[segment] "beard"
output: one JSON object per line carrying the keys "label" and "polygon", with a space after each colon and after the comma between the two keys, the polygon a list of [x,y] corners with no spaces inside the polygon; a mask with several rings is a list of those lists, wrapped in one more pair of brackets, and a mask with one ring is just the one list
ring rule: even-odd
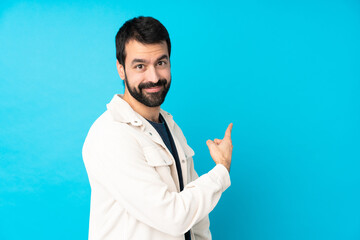
{"label": "beard", "polygon": [[[130,86],[127,77],[125,73],[125,78],[124,80],[126,84],[125,85],[131,96],[141,103],[148,107],[157,107],[161,105],[164,101],[170,87],[170,86],[171,78],[169,82],[165,79],[159,79],[158,82],[154,83],[152,82],[140,83],[138,87],[134,87]],[[157,86],[162,86],[163,88],[158,92],[151,93],[142,91],[144,88],[159,87]]]}

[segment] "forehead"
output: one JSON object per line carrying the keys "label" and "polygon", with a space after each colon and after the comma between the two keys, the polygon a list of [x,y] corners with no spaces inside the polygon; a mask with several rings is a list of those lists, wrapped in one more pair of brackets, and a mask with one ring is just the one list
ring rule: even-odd
{"label": "forehead", "polygon": [[164,41],[160,43],[150,44],[144,44],[139,42],[135,40],[130,40],[129,42],[125,44],[125,51],[126,57],[125,62],[131,62],[134,58],[148,60],[150,61],[164,55],[168,55],[167,43]]}

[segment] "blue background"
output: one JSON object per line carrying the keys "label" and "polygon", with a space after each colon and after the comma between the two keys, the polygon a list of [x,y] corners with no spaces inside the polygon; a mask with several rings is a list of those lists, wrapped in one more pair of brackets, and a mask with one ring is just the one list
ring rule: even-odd
{"label": "blue background", "polygon": [[168,29],[172,40],[172,87],[163,108],[173,114],[195,152],[196,169],[200,175],[214,167],[205,142],[209,138],[222,137],[228,123],[233,122],[233,161],[231,173],[232,185],[224,194],[214,211],[210,214],[213,239],[279,240],[312,239],[360,239],[360,10],[360,2],[356,0],[328,1],[264,1],[140,1],[1,1],[0,8],[0,239],[87,239],[90,189],[81,154],[82,144],[93,121],[102,113],[114,94],[123,92],[123,85],[116,72],[114,37],[118,29],[127,19],[140,15],[157,17]]}

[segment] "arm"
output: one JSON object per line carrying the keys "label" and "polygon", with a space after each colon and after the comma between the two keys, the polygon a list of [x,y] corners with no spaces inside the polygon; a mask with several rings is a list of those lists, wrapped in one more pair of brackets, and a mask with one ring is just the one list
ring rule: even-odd
{"label": "arm", "polygon": [[[127,212],[140,221],[158,230],[174,236],[183,234],[197,222],[205,217],[216,205],[223,191],[230,185],[230,181],[228,173],[223,166],[216,166],[208,173],[188,184],[181,193],[173,192],[169,191],[167,184],[161,179],[155,168],[148,164],[142,148],[137,141],[128,131],[124,126],[120,124],[113,123],[111,127],[108,126],[92,130],[89,134],[83,148],[83,155],[88,175],[95,179],[107,189],[118,203],[127,210]],[[153,157],[156,157],[156,149],[154,149]],[[162,168],[169,168],[166,165]]]}
{"label": "arm", "polygon": [[[231,136],[232,124],[230,124],[227,129],[224,137],[222,140],[218,139],[214,139],[214,141],[208,140],[207,142],[208,148],[209,146],[210,153],[213,159],[217,164],[222,164],[230,172],[231,158],[232,147]],[[211,240],[212,238],[211,233],[209,228],[210,224],[209,217],[205,216],[204,218],[194,225],[192,229],[197,240]],[[191,171],[191,178],[193,182],[198,176],[194,168],[194,164],[192,160],[190,169]]]}

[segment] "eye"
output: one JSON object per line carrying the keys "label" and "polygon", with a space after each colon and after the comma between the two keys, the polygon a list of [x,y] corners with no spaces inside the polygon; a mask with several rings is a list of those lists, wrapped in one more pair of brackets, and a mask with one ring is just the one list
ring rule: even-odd
{"label": "eye", "polygon": [[134,67],[137,69],[141,70],[145,67],[144,66],[143,64],[139,64]]}
{"label": "eye", "polygon": [[163,61],[159,61],[158,64],[159,66],[163,66],[167,64],[167,62]]}

